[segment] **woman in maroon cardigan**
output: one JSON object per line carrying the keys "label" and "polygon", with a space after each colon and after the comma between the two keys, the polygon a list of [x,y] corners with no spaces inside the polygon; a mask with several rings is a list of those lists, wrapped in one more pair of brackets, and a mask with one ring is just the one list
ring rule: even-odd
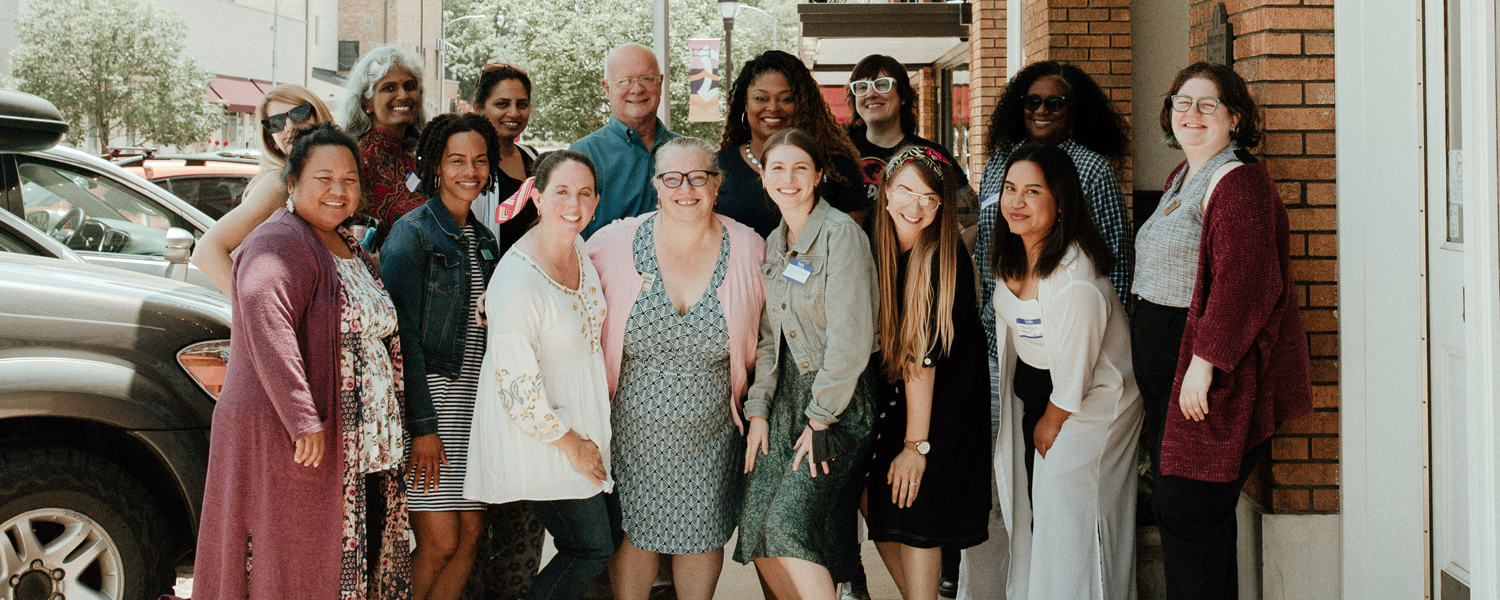
{"label": "woman in maroon cardigan", "polygon": [[1133,351],[1136,374],[1147,408],[1147,439],[1158,469],[1153,502],[1162,537],[1168,599],[1215,599],[1237,597],[1236,525],[1235,509],[1242,486],[1266,450],[1279,422],[1312,412],[1308,347],[1289,263],[1289,220],[1276,186],[1264,166],[1245,150],[1260,142],[1259,113],[1243,79],[1227,66],[1198,62],[1179,72],[1161,109],[1160,124],[1173,146],[1183,150],[1187,160],[1172,173],[1160,205],[1137,235]]}

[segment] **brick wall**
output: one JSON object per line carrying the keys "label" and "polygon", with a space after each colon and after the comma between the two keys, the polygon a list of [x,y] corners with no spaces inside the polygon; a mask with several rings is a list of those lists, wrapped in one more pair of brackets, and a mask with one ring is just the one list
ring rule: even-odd
{"label": "brick wall", "polygon": [[988,119],[998,101],[1006,81],[1006,4],[1004,0],[971,0],[970,71],[969,169],[971,186],[977,191],[987,156],[983,151]]}
{"label": "brick wall", "polygon": [[918,96],[917,125],[917,135],[927,139],[939,139],[937,120],[937,96],[939,85],[932,67],[922,67],[918,71],[912,82]]}
{"label": "brick wall", "polygon": [[[1333,14],[1332,0],[1229,0],[1225,2],[1234,34],[1234,67],[1249,84],[1252,93],[1264,110],[1266,141],[1254,152],[1263,157],[1290,213],[1292,267],[1311,347],[1315,414],[1283,424],[1273,443],[1270,474],[1261,473],[1260,489],[1269,490],[1269,503],[1276,512],[1338,511],[1339,421],[1336,216],[1335,193]],[[1190,61],[1204,60],[1214,0],[1190,4]]]}

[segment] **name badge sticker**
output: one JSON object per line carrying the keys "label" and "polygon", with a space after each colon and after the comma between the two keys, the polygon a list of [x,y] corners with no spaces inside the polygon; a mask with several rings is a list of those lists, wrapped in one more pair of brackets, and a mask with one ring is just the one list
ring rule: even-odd
{"label": "name badge sticker", "polygon": [[643,281],[642,288],[642,292],[649,291],[656,280],[656,276],[654,273],[638,272]]}
{"label": "name badge sticker", "polygon": [[410,192],[415,192],[421,184],[421,180],[417,177],[413,171],[409,171],[405,179],[405,184]]}
{"label": "name badge sticker", "polygon": [[791,259],[787,267],[782,274],[783,277],[799,284],[805,284],[812,271],[810,266],[795,259]]}
{"label": "name badge sticker", "polygon": [[1042,339],[1043,335],[1041,319],[1033,319],[1017,318],[1015,320],[1019,337],[1029,339]]}
{"label": "name badge sticker", "polygon": [[493,254],[490,250],[486,248],[487,249],[481,249],[480,252],[481,255],[484,260],[494,260]]}
{"label": "name badge sticker", "polygon": [[979,208],[982,210],[997,203],[1000,198],[1000,192],[996,191],[982,200]]}

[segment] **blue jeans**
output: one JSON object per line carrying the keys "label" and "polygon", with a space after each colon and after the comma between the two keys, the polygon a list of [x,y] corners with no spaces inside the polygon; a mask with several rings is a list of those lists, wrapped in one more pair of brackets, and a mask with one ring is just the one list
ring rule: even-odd
{"label": "blue jeans", "polygon": [[552,536],[557,553],[534,579],[525,600],[577,600],[585,594],[599,574],[604,572],[616,549],[605,493],[601,493],[589,498],[580,500],[526,501],[526,505]]}

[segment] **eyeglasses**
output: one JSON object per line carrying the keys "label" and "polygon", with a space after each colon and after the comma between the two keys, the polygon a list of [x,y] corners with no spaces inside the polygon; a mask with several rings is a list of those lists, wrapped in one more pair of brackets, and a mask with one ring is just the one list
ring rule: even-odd
{"label": "eyeglasses", "polygon": [[1025,109],[1029,111],[1034,111],[1045,105],[1049,111],[1058,111],[1069,101],[1069,97],[1062,95],[1051,95],[1044,98],[1037,94],[1028,94],[1023,100]]}
{"label": "eyeglasses", "polygon": [[907,190],[901,189],[892,189],[891,200],[894,205],[903,208],[909,206],[913,203],[917,203],[918,208],[925,212],[931,212],[937,210],[941,203],[937,196],[921,194]]}
{"label": "eyeglasses", "polygon": [[1214,113],[1220,105],[1220,100],[1212,97],[1204,97],[1195,99],[1190,96],[1184,95],[1173,95],[1169,97],[1171,108],[1177,112],[1187,112],[1196,104],[1198,111],[1204,115],[1209,115]]}
{"label": "eyeglasses", "polygon": [[267,117],[261,120],[262,127],[269,133],[274,134],[283,131],[287,128],[286,124],[288,120],[295,124],[303,124],[310,120],[314,112],[312,103],[304,103],[285,112]]}
{"label": "eyeglasses", "polygon": [[526,70],[518,65],[510,63],[498,62],[493,62],[487,64],[482,67],[481,72],[486,73],[512,71],[523,75],[527,74]]}
{"label": "eyeglasses", "polygon": [[627,77],[610,80],[610,83],[621,88],[629,89],[638,84],[649,89],[654,88],[662,81],[662,75],[658,74],[656,75],[647,75],[633,78]]}
{"label": "eyeglasses", "polygon": [[876,93],[887,93],[892,89],[895,81],[893,77],[883,77],[873,80],[859,80],[850,82],[848,86],[851,92],[856,96],[863,96],[869,93],[872,87]]}
{"label": "eyeglasses", "polygon": [[718,171],[695,170],[686,173],[678,172],[668,172],[657,175],[657,177],[666,187],[674,189],[679,188],[685,181],[693,187],[701,187],[707,184],[711,176],[716,176],[720,174]]}

